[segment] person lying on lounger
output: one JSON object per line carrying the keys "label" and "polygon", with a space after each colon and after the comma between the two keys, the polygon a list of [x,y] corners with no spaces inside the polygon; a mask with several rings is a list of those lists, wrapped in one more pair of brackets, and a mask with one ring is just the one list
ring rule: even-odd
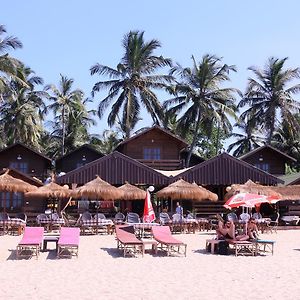
{"label": "person lying on lounger", "polygon": [[225,223],[220,220],[219,220],[218,224],[218,228],[216,230],[218,239],[228,239],[244,241],[249,240],[249,236],[246,234],[236,234],[235,226],[233,222],[227,220]]}

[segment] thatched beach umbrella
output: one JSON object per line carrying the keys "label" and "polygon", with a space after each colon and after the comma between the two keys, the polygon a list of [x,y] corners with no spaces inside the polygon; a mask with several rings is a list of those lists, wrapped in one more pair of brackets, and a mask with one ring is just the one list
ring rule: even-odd
{"label": "thatched beach umbrella", "polygon": [[56,201],[58,201],[58,211],[60,211],[61,205],[61,199],[64,199],[69,198],[68,204],[74,195],[74,193],[72,189],[71,191],[67,185],[63,186],[61,186],[52,181],[52,182],[40,187],[35,190],[31,192],[26,193],[25,196],[29,198],[50,198],[52,201],[53,208],[54,206]]}
{"label": "thatched beach umbrella", "polygon": [[20,179],[18,179],[8,174],[10,170],[8,169],[7,169],[4,174],[0,175],[0,191],[15,192],[23,192],[23,193],[36,190],[38,188]]}
{"label": "thatched beach umbrella", "polygon": [[172,200],[194,200],[199,201],[207,199],[212,201],[216,201],[218,197],[217,196],[217,195],[209,191],[202,187],[200,187],[196,184],[192,184],[183,180],[182,178],[159,191],[156,194],[158,198],[169,198]]}
{"label": "thatched beach umbrella", "polygon": [[271,188],[273,189],[273,190],[281,195],[281,200],[300,200],[300,185],[291,185],[289,186],[279,186]]}
{"label": "thatched beach umbrella", "polygon": [[74,191],[76,195],[76,197],[82,197],[90,199],[107,200],[113,200],[120,199],[123,197],[124,193],[123,191],[111,185],[107,182],[103,180],[97,175],[95,179],[89,182],[82,186],[75,189]]}
{"label": "thatched beach umbrella", "polygon": [[124,195],[119,199],[121,200],[140,200],[145,199],[146,195],[146,191],[143,190],[126,182],[125,184],[119,187],[118,188],[118,189],[123,191]]}
{"label": "thatched beach umbrella", "polygon": [[254,181],[249,180],[244,184],[233,184],[230,186],[226,188],[227,193],[225,198],[227,199],[234,195],[234,194],[241,193],[250,193],[263,195],[268,196],[274,196],[280,198],[281,198],[281,194],[277,191],[275,187],[271,186],[265,186],[252,182]]}
{"label": "thatched beach umbrella", "polygon": [[50,182],[50,183],[40,187],[33,191],[29,192],[24,195],[27,197],[38,197],[57,198],[68,198],[73,196],[74,192],[68,188],[70,187],[66,186],[68,185],[62,186],[59,185],[54,182]]}

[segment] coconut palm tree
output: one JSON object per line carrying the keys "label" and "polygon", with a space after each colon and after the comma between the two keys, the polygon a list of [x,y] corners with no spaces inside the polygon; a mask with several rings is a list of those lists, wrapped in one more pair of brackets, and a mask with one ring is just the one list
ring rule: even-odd
{"label": "coconut palm tree", "polygon": [[9,76],[16,81],[18,81],[24,85],[26,85],[24,78],[18,74],[18,67],[22,64],[18,60],[8,55],[8,50],[22,48],[22,44],[17,38],[12,36],[8,36],[1,38],[2,35],[6,33],[5,25],[0,25],[0,96],[7,83],[8,78],[5,76]]}
{"label": "coconut palm tree", "polygon": [[123,42],[124,54],[120,62],[115,69],[99,64],[92,66],[90,70],[92,75],[96,74],[109,76],[110,80],[97,82],[94,86],[92,90],[93,95],[104,89],[108,89],[108,95],[100,102],[98,110],[99,117],[102,118],[105,111],[111,105],[112,101],[116,101],[112,105],[111,110],[108,116],[108,125],[111,127],[119,122],[119,126],[125,130],[125,136],[129,137],[132,130],[140,119],[141,106],[144,106],[155,124],[159,124],[163,116],[161,105],[153,89],[165,89],[167,83],[171,82],[172,77],[168,75],[157,75],[155,72],[160,68],[167,66],[171,66],[171,60],[163,57],[154,55],[154,51],[162,46],[158,40],[153,39],[148,42],[144,41],[144,32],[135,31],[131,31],[124,36]]}
{"label": "coconut palm tree", "polygon": [[248,78],[248,85],[244,97],[239,103],[239,107],[249,107],[242,113],[241,118],[244,119],[249,115],[254,116],[256,121],[256,127],[261,127],[266,133],[267,139],[267,143],[270,144],[274,131],[283,119],[288,122],[295,131],[300,131],[300,126],[293,114],[300,112],[300,103],[293,99],[293,95],[299,92],[300,88],[300,84],[288,86],[294,80],[299,78],[299,68],[289,68],[285,69],[285,65],[287,58],[281,59],[270,57],[264,69],[261,69],[257,67],[251,67],[249,68],[254,74],[256,78]]}
{"label": "coconut palm tree", "polygon": [[70,117],[74,111],[76,106],[83,108],[80,104],[83,100],[84,95],[82,91],[78,89],[72,91],[72,87],[75,80],[65,77],[67,76],[60,75],[59,88],[54,85],[46,85],[45,90],[51,93],[49,100],[53,103],[48,106],[49,109],[53,111],[56,118],[56,124],[60,127],[55,129],[56,131],[61,128],[61,134],[60,134],[62,142],[61,149],[61,155],[65,155],[65,150],[66,128],[70,121]]}
{"label": "coconut palm tree", "polygon": [[[271,145],[275,147],[285,153],[297,159],[297,169],[299,170],[300,164],[299,166],[300,156],[300,132],[295,132],[295,131],[290,124],[285,120],[283,120],[279,127],[275,130],[272,138]],[[296,120],[300,123],[300,117],[299,115],[295,115]]]}
{"label": "coconut palm tree", "polygon": [[[231,88],[222,88],[220,84],[229,81],[229,72],[236,71],[234,66],[231,66],[221,63],[221,59],[213,55],[203,55],[201,62],[197,63],[193,55],[192,57],[193,63],[193,68],[184,68],[178,64],[172,68],[170,74],[180,77],[176,85],[169,88],[169,90],[175,97],[166,101],[164,105],[166,108],[171,106],[168,113],[182,114],[178,121],[178,127],[185,136],[191,130],[193,134],[193,137],[187,158],[186,165],[189,166],[190,158],[196,144],[201,128],[210,133],[217,126],[222,126],[222,130],[226,133],[230,132],[232,128],[228,116],[235,118],[236,107],[234,103],[235,98],[235,94],[238,90]],[[219,142],[216,143],[218,148]]]}
{"label": "coconut palm tree", "polygon": [[101,135],[91,135],[90,138],[90,145],[93,145],[95,149],[99,151],[104,154],[108,154],[112,153],[119,143],[123,140],[120,136],[120,131],[116,130],[111,130],[107,129],[103,131]]}
{"label": "coconut palm tree", "polygon": [[35,86],[43,84],[43,80],[41,77],[35,76],[34,72],[29,68],[22,65],[18,67],[24,78],[26,78],[26,87],[24,85],[14,78],[9,81],[4,93],[2,95],[3,99],[5,100],[0,107],[0,125],[5,133],[6,144],[11,144],[17,142],[22,142],[37,149],[40,149],[40,138],[43,131],[42,123],[45,111],[45,105],[43,100],[46,95],[43,91],[39,91],[35,90]]}
{"label": "coconut palm tree", "polygon": [[233,133],[230,135],[236,139],[236,140],[228,146],[227,152],[231,152],[234,148],[235,149],[233,152],[233,156],[237,157],[241,156],[262,145],[263,143],[263,138],[259,135],[260,133],[259,131],[255,129],[254,124],[254,120],[252,119],[247,122],[242,121],[244,120],[240,120],[233,126],[237,128],[238,128],[240,132],[238,133]]}

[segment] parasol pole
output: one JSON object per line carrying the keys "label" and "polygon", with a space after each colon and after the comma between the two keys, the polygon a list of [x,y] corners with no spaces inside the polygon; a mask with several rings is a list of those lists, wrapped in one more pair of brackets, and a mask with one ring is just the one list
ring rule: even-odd
{"label": "parasol pole", "polygon": [[68,206],[71,202],[72,198],[72,196],[71,196],[68,201],[67,203],[61,211],[61,212],[65,212],[64,211]]}

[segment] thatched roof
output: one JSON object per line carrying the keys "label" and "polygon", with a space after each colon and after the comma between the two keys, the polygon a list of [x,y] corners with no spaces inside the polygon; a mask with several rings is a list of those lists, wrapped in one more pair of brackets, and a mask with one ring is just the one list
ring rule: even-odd
{"label": "thatched roof", "polygon": [[73,196],[74,192],[68,188],[70,187],[66,186],[68,185],[62,186],[59,185],[54,182],[50,182],[50,183],[38,188],[34,191],[26,193],[26,197],[42,197],[61,198],[68,198],[72,196]]}
{"label": "thatched roof", "polygon": [[173,200],[197,200],[199,201],[207,199],[209,200],[216,201],[217,199],[217,195],[209,191],[202,187],[200,187],[196,184],[192,184],[181,179],[158,191],[156,194],[158,198],[170,198]]}
{"label": "thatched roof", "polygon": [[264,195],[268,196],[272,196],[281,197],[281,195],[276,191],[274,186],[265,186],[252,182],[254,181],[249,180],[244,184],[233,184],[230,186],[226,188],[227,193],[225,196],[226,200],[235,194],[240,193],[251,193]]}
{"label": "thatched roof", "polygon": [[124,193],[123,191],[111,185],[107,182],[103,180],[97,175],[95,179],[78,188],[77,187],[74,191],[77,197],[83,197],[91,199],[112,200],[120,199],[123,197]]}
{"label": "thatched roof", "polygon": [[15,192],[24,192],[33,191],[37,189],[37,187],[30,184],[20,179],[18,179],[8,174],[9,173],[9,169],[7,169],[4,174],[0,175],[0,191]]}
{"label": "thatched roof", "polygon": [[287,186],[282,186],[272,187],[273,190],[278,193],[281,194],[281,199],[284,200],[300,200],[300,185],[291,185]]}
{"label": "thatched roof", "polygon": [[125,184],[119,187],[118,188],[118,189],[123,191],[124,193],[124,194],[120,200],[138,200],[145,199],[146,195],[146,191],[143,190],[135,186],[128,183],[125,183]]}

